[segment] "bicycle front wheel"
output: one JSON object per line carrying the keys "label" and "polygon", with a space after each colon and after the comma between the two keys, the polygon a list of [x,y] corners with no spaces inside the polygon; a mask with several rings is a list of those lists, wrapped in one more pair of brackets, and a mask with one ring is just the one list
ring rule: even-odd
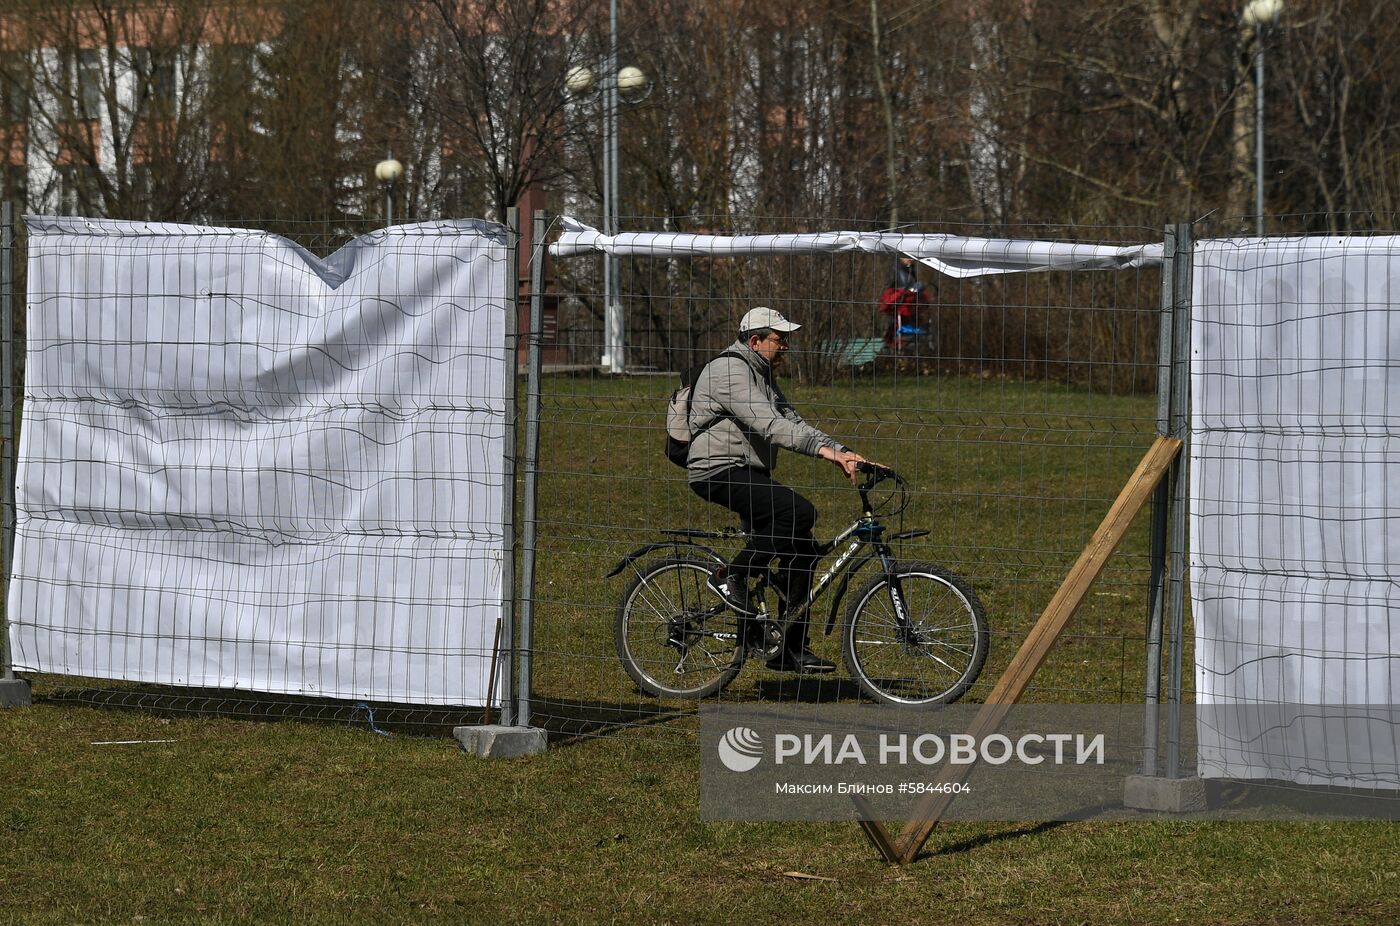
{"label": "bicycle front wheel", "polygon": [[[858,591],[848,608],[843,635],[843,653],[847,668],[863,691],[876,700],[895,705],[923,706],[954,702],[970,688],[982,670],[989,649],[989,627],[983,606],[963,579],[929,563],[906,563],[897,568],[897,590],[883,573],[874,578]],[[903,608],[895,606],[898,589]]]}
{"label": "bicycle front wheel", "polygon": [[639,567],[622,596],[615,619],[615,647],[624,669],[645,693],[659,697],[702,698],[718,692],[734,678],[743,666],[744,654],[738,618],[705,584],[715,567],[713,562],[671,557]]}

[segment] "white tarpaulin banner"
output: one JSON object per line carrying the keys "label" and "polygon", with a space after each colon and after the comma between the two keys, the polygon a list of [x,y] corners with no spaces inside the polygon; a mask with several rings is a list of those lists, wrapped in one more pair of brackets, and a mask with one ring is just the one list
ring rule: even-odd
{"label": "white tarpaulin banner", "polygon": [[705,257],[860,251],[877,254],[907,254],[945,275],[962,278],[1002,273],[1054,270],[1123,269],[1158,264],[1162,259],[1162,244],[1123,247],[1064,242],[977,238],[940,234],[872,233],[841,231],[806,234],[780,234],[729,236],[682,233],[625,233],[609,236],[574,219],[561,216],[563,232],[550,249],[555,256],[574,256],[597,251],[616,256]]}
{"label": "white tarpaulin banner", "polygon": [[[1395,237],[1205,240],[1195,250],[1192,324],[1191,585],[1196,633],[1197,701],[1204,705],[1400,705],[1400,463],[1400,240]],[[1295,712],[1289,723],[1259,730],[1199,728],[1202,773],[1318,784],[1400,787],[1400,738],[1387,713],[1358,710],[1355,722],[1343,725],[1333,711]]]}
{"label": "white tarpaulin banner", "polygon": [[509,352],[505,338],[507,254],[503,230],[481,222],[450,222],[400,226],[360,237],[323,262],[281,237],[254,231],[76,219],[30,218],[25,412],[17,480],[17,542],[8,611],[15,669],[157,683],[423,704],[484,704],[501,601],[503,449]]}

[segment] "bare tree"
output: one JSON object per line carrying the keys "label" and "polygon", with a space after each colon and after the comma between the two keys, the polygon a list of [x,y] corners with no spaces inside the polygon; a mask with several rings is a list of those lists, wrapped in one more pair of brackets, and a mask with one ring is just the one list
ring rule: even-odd
{"label": "bare tree", "polygon": [[1276,96],[1267,155],[1275,169],[1270,172],[1269,205],[1272,211],[1303,214],[1302,229],[1330,230],[1393,224],[1400,167],[1393,153],[1400,147],[1400,127],[1393,89],[1400,80],[1400,24],[1394,19],[1392,4],[1370,0],[1316,0],[1275,33],[1270,59],[1276,77],[1270,84]]}
{"label": "bare tree", "polygon": [[29,177],[33,182],[30,199],[72,211],[141,217],[182,217],[195,212],[206,189],[207,131],[198,71],[206,26],[202,4],[177,2],[157,7],[136,6],[111,0],[86,0],[30,10],[23,23],[25,54],[12,64],[24,68],[31,101],[27,109]]}
{"label": "bare tree", "polygon": [[426,20],[423,42],[444,44],[430,58],[441,63],[445,79],[433,86],[433,95],[423,102],[438,112],[445,141],[480,170],[492,213],[503,220],[505,209],[515,203],[528,183],[558,178],[564,142],[576,127],[570,122],[564,81],[569,67],[578,62],[583,38],[607,22],[594,0],[560,3],[549,0],[430,0],[437,15]]}

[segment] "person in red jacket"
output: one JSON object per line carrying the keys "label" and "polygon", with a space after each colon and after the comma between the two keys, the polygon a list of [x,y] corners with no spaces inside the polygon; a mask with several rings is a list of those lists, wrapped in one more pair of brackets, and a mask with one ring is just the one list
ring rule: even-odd
{"label": "person in red jacket", "polygon": [[901,333],[901,328],[921,328],[921,309],[931,303],[924,284],[918,280],[913,257],[901,254],[897,260],[894,271],[880,298],[880,311],[890,316],[885,336],[886,346],[897,352],[905,348],[905,339]]}

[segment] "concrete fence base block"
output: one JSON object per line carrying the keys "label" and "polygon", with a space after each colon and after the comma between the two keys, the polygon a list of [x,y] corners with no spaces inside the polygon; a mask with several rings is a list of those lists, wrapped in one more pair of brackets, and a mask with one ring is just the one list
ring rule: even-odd
{"label": "concrete fence base block", "polygon": [[1188,813],[1206,811],[1208,806],[1204,782],[1198,778],[1169,778],[1139,775],[1130,775],[1125,779],[1124,804],[1127,808],[1140,810],[1173,813]]}
{"label": "concrete fence base block", "polygon": [[32,701],[30,683],[23,679],[0,679],[0,708],[28,707],[32,705]]}
{"label": "concrete fence base block", "polygon": [[547,745],[545,731],[541,728],[510,726],[493,724],[489,725],[463,726],[455,727],[452,734],[464,750],[482,758],[511,758],[544,752]]}

